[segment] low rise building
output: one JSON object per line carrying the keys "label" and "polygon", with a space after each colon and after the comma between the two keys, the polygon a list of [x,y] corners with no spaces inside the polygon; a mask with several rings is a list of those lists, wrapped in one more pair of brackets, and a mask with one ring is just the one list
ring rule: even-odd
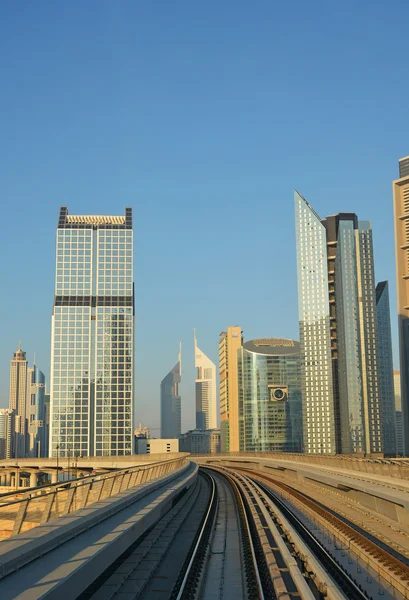
{"label": "low rise building", "polygon": [[175,453],[179,452],[179,440],[175,439],[149,438],[136,438],[136,454],[156,454]]}
{"label": "low rise building", "polygon": [[188,452],[192,454],[212,454],[220,452],[220,429],[193,429],[195,430],[190,430],[180,436],[180,452]]}

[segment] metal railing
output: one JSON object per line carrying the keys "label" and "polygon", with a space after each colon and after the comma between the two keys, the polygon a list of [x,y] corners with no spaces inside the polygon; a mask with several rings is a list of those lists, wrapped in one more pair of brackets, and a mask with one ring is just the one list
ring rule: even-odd
{"label": "metal railing", "polygon": [[94,475],[32,490],[23,494],[20,498],[8,501],[0,506],[0,540],[6,539],[52,520],[139,485],[170,473],[182,467],[186,463],[187,455],[179,458],[123,469],[117,471]]}

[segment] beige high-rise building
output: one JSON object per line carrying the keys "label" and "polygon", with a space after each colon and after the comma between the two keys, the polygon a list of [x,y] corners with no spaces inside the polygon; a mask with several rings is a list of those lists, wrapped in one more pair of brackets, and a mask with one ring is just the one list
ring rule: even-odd
{"label": "beige high-rise building", "polygon": [[221,452],[230,452],[239,451],[239,416],[238,363],[237,351],[243,344],[242,328],[238,326],[227,327],[227,332],[220,333],[219,350],[219,369],[220,391],[220,416],[221,438]]}
{"label": "beige high-rise building", "polygon": [[13,353],[13,358],[10,362],[10,379],[9,402],[9,408],[15,412],[16,417],[15,421],[16,431],[14,453],[16,458],[25,457],[26,416],[27,371],[27,366],[26,353],[21,350],[21,345],[19,342],[18,350]]}
{"label": "beige high-rise building", "polygon": [[397,290],[399,334],[400,350],[401,394],[402,410],[404,455],[409,455],[409,156],[399,159],[399,178],[393,182],[395,237]]}

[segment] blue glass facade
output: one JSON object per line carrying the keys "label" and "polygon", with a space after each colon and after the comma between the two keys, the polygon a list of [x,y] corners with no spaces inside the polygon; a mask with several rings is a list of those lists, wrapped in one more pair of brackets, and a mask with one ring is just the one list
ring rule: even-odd
{"label": "blue glass facade", "polygon": [[161,438],[168,439],[179,438],[181,434],[181,397],[179,394],[179,385],[181,381],[181,358],[179,354],[179,359],[177,363],[161,382]]}
{"label": "blue glass facade", "polygon": [[240,451],[283,452],[289,451],[298,452],[302,451],[302,415],[299,343],[291,340],[276,338],[247,341],[238,351],[239,413]]}
{"label": "blue glass facade", "polygon": [[392,343],[390,315],[389,290],[388,281],[378,283],[376,290],[376,310],[378,333],[378,351],[379,375],[381,398],[384,454],[391,456],[397,455],[396,415],[393,364]]}

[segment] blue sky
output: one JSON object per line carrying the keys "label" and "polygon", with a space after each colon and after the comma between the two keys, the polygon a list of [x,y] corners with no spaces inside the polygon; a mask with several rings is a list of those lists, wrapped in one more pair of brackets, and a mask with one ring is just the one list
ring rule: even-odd
{"label": "blue sky", "polygon": [[316,1],[232,0],[200,2],[159,0],[155,2],[100,0],[34,3],[5,0],[0,5],[0,141],[2,234],[0,238],[1,315],[0,358],[0,407],[8,404],[9,359],[20,338],[31,362],[35,351],[38,365],[49,375],[51,310],[53,301],[55,229],[60,205],[68,205],[70,213],[122,214],[126,204],[134,208],[136,317],[136,417],[153,428],[159,426],[159,382],[177,360],[179,339],[183,344],[183,427],[194,426],[193,327],[203,350],[217,361],[218,334],[229,325],[241,324],[246,339],[269,336],[298,337],[297,293],[294,236],[293,187],[299,190],[322,217],[340,211],[352,211],[373,222],[377,280],[390,279],[392,322],[396,348],[396,307],[391,180],[397,177],[397,158],[409,154],[407,42],[408,0]]}

